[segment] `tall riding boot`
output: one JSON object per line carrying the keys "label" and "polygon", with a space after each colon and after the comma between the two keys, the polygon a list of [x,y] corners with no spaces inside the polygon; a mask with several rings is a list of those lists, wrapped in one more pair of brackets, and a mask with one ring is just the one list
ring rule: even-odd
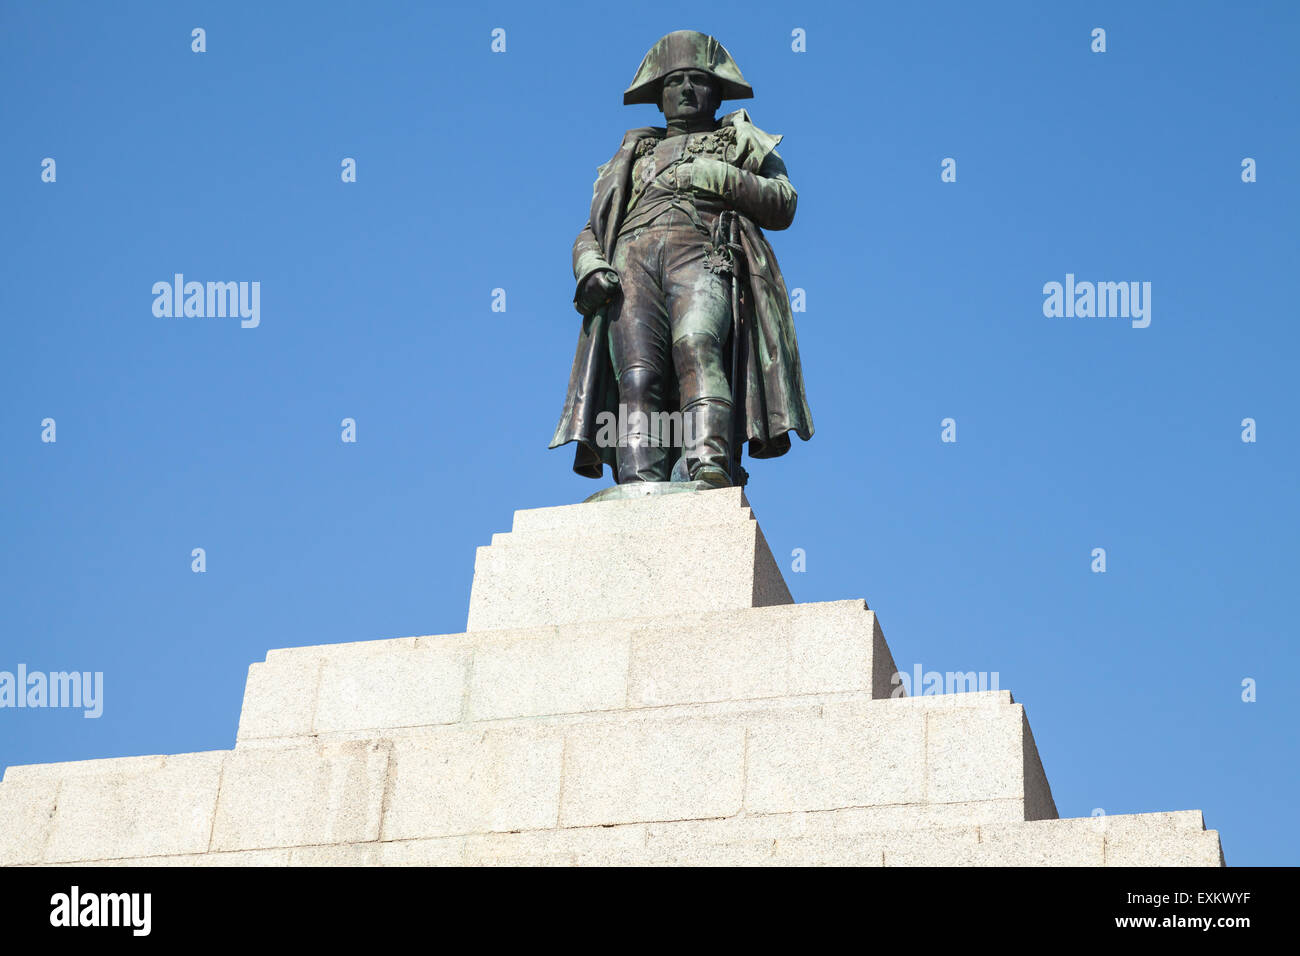
{"label": "tall riding boot", "polygon": [[662,445],[656,446],[648,433],[633,432],[628,435],[626,443],[621,441],[616,450],[617,464],[617,484],[640,481],[669,481],[668,449]]}
{"label": "tall riding boot", "polygon": [[725,487],[731,484],[730,476],[732,435],[732,405],[727,398],[700,399],[683,410],[683,423],[688,440],[683,455],[690,480],[705,482],[718,487]]}
{"label": "tall riding boot", "polygon": [[669,481],[669,473],[668,448],[662,435],[656,434],[654,414],[662,411],[663,387],[663,374],[645,366],[633,366],[624,370],[620,377],[620,404],[617,424],[618,444],[616,449],[617,471],[616,481],[620,484],[639,481]]}
{"label": "tall riding boot", "polygon": [[673,357],[681,389],[683,426],[687,433],[683,456],[690,479],[720,487],[730,486],[733,417],[729,386],[723,364],[721,344],[713,334],[687,333],[673,342]]}

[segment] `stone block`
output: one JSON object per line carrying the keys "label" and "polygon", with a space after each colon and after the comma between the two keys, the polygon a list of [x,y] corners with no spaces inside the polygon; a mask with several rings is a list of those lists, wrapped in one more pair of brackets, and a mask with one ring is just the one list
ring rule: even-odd
{"label": "stone block", "polygon": [[663,495],[518,510],[514,511],[511,534],[559,532],[566,534],[655,534],[667,528],[696,527],[734,520],[752,520],[752,511],[742,488],[734,487],[701,492]]}
{"label": "stone block", "polygon": [[0,784],[0,866],[8,866],[42,862],[55,813],[59,782],[57,777],[37,777],[25,780],[11,779],[6,775],[5,781]]}
{"label": "stone block", "polygon": [[629,699],[630,707],[864,691],[887,698],[895,666],[875,616],[862,601],[842,601],[684,615],[681,620],[663,619],[635,624],[632,635]]}
{"label": "stone block", "polygon": [[313,730],[320,734],[342,731],[400,728],[454,723],[462,718],[471,653],[461,642],[453,640],[439,644],[408,645],[397,648],[368,649],[333,655],[322,662]]}
{"label": "stone block", "polygon": [[[535,627],[586,621],[658,616],[670,612],[694,613],[791,603],[791,596],[771,553],[738,488],[707,492],[564,506],[562,515],[516,518],[516,529],[477,551],[467,631]],[[695,518],[665,527],[657,519],[680,512]],[[586,520],[578,520],[569,508],[585,509]],[[677,498],[699,501],[669,502]]]}
{"label": "stone block", "polygon": [[458,835],[476,832],[522,830],[555,826],[559,810],[563,736],[549,728],[516,725],[508,729],[456,727],[421,736],[394,740],[389,794],[382,833],[385,841]]}
{"label": "stone block", "polygon": [[207,752],[172,756],[84,762],[94,766],[51,765],[66,768],[58,784],[57,804],[43,858],[49,862],[90,861],[207,852],[209,844],[224,752]]}
{"label": "stone block", "polygon": [[894,664],[875,615],[859,600],[721,611],[684,618],[629,619],[276,650],[251,668],[240,725],[239,746],[297,736],[360,734],[454,723],[723,702],[739,702],[845,693],[889,696]]}
{"label": "stone block", "polygon": [[237,740],[311,735],[312,731],[322,663],[317,655],[300,654],[283,659],[252,664],[249,669],[237,732]]}
{"label": "stone block", "polygon": [[560,827],[578,827],[688,818],[728,816],[740,811],[744,782],[745,725],[741,719],[636,720],[573,727],[565,735],[564,785],[560,808]]}
{"label": "stone block", "polygon": [[1068,821],[1082,827],[1089,827],[1102,835],[1105,845],[1105,862],[1107,866],[1168,866],[1215,867],[1225,865],[1218,831],[1205,830],[1203,815],[1199,810],[1099,816]]}
{"label": "stone block", "polygon": [[473,635],[473,670],[469,696],[468,717],[471,721],[622,709],[628,705],[627,697],[630,626],[624,622],[603,622],[552,628],[545,631],[493,632]]}
{"label": "stone block", "polygon": [[1003,707],[950,708],[926,713],[926,797],[929,802],[946,803],[1023,798],[1025,781],[1022,731],[1023,707],[1013,704]]}
{"label": "stone block", "polygon": [[[1070,821],[1043,820],[1014,824],[980,826],[979,853],[968,862],[976,865],[1027,867],[1056,866],[1104,866],[1104,840],[1101,834],[1089,826],[1069,826]],[[964,861],[946,865],[965,865]]]}
{"label": "stone block", "polygon": [[879,702],[879,706],[861,708],[859,712],[808,720],[785,718],[753,721],[749,729],[745,807],[749,813],[771,813],[924,802],[926,778],[924,714],[889,707],[890,702]]}
{"label": "stone block", "polygon": [[212,839],[213,850],[259,849],[319,844],[364,842],[378,840],[389,757],[389,744],[375,740],[314,743],[232,751],[225,761]]}

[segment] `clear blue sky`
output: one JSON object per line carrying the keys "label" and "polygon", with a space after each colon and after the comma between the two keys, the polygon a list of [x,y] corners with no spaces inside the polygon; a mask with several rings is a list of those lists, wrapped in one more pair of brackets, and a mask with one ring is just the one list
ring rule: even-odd
{"label": "clear blue sky", "polygon": [[[720,36],[757,92],[745,105],[759,126],[776,133],[800,201],[794,227],[771,237],[789,286],[806,289],[808,310],[796,318],[816,436],[780,460],[751,463],[751,502],[778,557],[806,549],[807,572],[787,574],[796,601],[867,598],[902,668],[993,671],[1025,706],[1062,816],[1201,808],[1233,865],[1300,863],[1297,807],[1297,347],[1299,6],[1293,3],[537,4],[4,2],[0,9],[0,249],[2,256],[0,669],[104,671],[105,714],[0,709],[0,765],[231,748],[248,665],[274,647],[459,632],[465,623],[475,548],[509,527],[513,510],[575,502],[603,486],[571,474],[572,449],[546,450],[560,411],[577,332],[569,259],[596,173],[628,128],[658,121],[654,107],[622,107],[621,95],[647,47],[666,31],[694,27]],[[179,271],[191,279],[260,281],[261,323],[153,316],[151,286]],[[1152,321],[1044,318],[1042,286],[1065,278],[1152,282]],[[341,158],[357,159],[358,183],[340,182]],[[1090,30],[1106,28],[1108,52],[1090,52]],[[942,158],[958,160],[958,182],[940,182]],[[489,51],[492,28],[507,29],[507,53]],[[942,418],[957,419],[958,442],[940,442]],[[340,442],[342,418],[357,420],[357,444]],[[1241,182],[1242,158],[1258,161],[1258,183]],[[1241,442],[1242,418],[1257,419],[1258,442]],[[207,549],[207,573],[190,572],[194,547]],[[202,26],[208,52],[191,53],[190,29]],[[1093,548],[1107,549],[1107,573],[1091,573]],[[57,182],[41,183],[42,158],[57,160]],[[790,51],[792,29],[807,30],[807,53]],[[1257,680],[1258,702],[1242,703],[1242,679]],[[39,440],[45,417],[57,420],[57,443]],[[495,287],[507,289],[507,312],[490,311]]]}

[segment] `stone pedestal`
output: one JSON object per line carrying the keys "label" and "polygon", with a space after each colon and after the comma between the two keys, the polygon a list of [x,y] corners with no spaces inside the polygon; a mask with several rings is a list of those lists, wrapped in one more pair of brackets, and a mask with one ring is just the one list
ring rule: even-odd
{"label": "stone pedestal", "polygon": [[516,512],[511,533],[494,535],[491,546],[478,548],[467,631],[559,625],[575,622],[677,615],[687,618],[706,612],[792,604],[790,593],[739,487],[708,491],[625,499]]}
{"label": "stone pedestal", "polygon": [[860,600],[795,605],[740,489],[722,489],[516,512],[512,530],[478,551],[466,633],[273,650],[250,670],[234,750],[11,767],[0,784],[0,864],[505,864],[1222,865],[1219,840],[1196,811],[1060,820],[1023,708],[1005,691],[895,698],[895,665],[875,614]]}

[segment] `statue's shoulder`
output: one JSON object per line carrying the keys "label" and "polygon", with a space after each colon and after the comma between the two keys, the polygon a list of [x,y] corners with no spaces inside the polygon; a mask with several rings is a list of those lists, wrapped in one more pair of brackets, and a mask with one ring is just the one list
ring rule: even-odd
{"label": "statue's shoulder", "polygon": [[783,139],[782,135],[769,133],[756,126],[752,121],[747,111],[742,108],[724,116],[718,121],[721,128],[733,127],[739,150],[739,154],[736,163],[755,170],[761,165],[763,160]]}
{"label": "statue's shoulder", "polygon": [[649,139],[659,140],[663,139],[667,131],[665,127],[639,127],[627,131],[624,135],[620,149],[634,148],[641,141]]}
{"label": "statue's shoulder", "polygon": [[607,173],[619,169],[622,161],[627,161],[644,153],[645,147],[638,149],[638,144],[643,143],[649,144],[656,143],[666,135],[666,128],[658,127],[640,127],[629,130],[625,133],[619,148],[610,160],[597,168],[598,177],[604,177]]}
{"label": "statue's shoulder", "polygon": [[653,139],[655,143],[666,134],[666,129],[657,127],[641,127],[628,130],[625,134],[619,148],[610,160],[600,165],[597,169],[597,184],[609,174],[619,172],[623,168],[623,163],[628,161],[636,154],[637,144],[643,141]]}

